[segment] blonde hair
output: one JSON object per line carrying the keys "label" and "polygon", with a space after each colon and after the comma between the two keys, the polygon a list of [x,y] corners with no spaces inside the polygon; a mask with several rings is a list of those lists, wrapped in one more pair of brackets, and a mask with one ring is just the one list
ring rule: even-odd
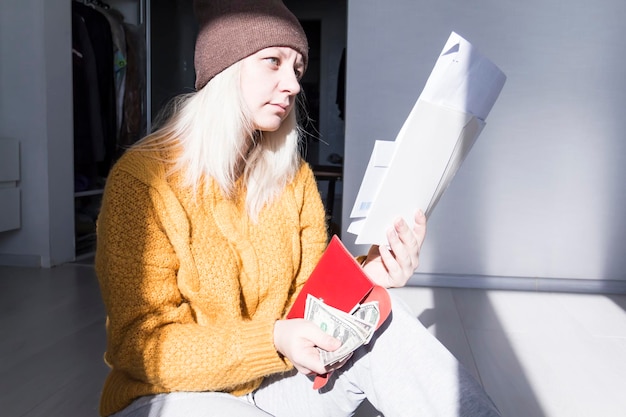
{"label": "blonde hair", "polygon": [[293,179],[301,161],[299,150],[301,130],[297,122],[297,104],[276,132],[255,131],[249,112],[242,98],[240,83],[240,66],[239,61],[217,75],[203,88],[197,92],[177,97],[169,106],[169,116],[158,129],[135,145],[139,149],[164,150],[166,155],[170,155],[170,160],[164,161],[170,164],[169,174],[181,172],[184,185],[190,187],[196,195],[200,186],[209,187],[212,178],[227,198],[234,197],[240,176],[247,190],[246,207],[248,214],[255,220],[263,207],[279,195],[287,184]]}

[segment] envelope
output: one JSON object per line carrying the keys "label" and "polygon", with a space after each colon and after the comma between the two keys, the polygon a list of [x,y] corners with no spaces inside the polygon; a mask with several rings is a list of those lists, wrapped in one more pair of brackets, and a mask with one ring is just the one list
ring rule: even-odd
{"label": "envelope", "polygon": [[468,42],[453,31],[442,50],[422,92],[393,142],[376,142],[351,213],[352,222],[346,230],[357,235],[355,244],[387,244],[386,231],[397,217],[403,217],[411,226],[416,210],[421,209],[428,218],[485,126],[485,120],[505,84],[506,76],[496,65],[481,54]]}
{"label": "envelope", "polygon": [[395,148],[395,141],[388,141],[376,140],[374,146],[372,153],[358,193],[350,217],[355,218],[366,216],[382,185],[384,177],[391,162]]}
{"label": "envelope", "polygon": [[461,165],[485,125],[483,121],[470,114],[421,100],[418,100],[405,125],[404,133],[412,139],[388,143],[382,146],[393,147],[393,155],[384,166],[373,156],[374,161],[368,166],[352,212],[350,217],[363,218],[350,224],[348,231],[357,235],[356,244],[387,244],[386,231],[400,215],[411,225],[416,209],[421,209],[428,217]]}

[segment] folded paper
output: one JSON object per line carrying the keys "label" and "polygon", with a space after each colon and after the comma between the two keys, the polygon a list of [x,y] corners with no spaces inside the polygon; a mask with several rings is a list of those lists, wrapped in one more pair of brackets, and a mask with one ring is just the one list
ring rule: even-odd
{"label": "folded paper", "polygon": [[411,225],[416,210],[420,209],[429,216],[485,126],[485,121],[505,83],[506,77],[498,67],[482,55],[467,41],[453,32],[446,43],[422,92],[393,142],[377,141],[350,216],[354,219],[348,228],[349,232],[357,235],[356,244],[387,244],[386,231],[393,223],[394,219],[401,216]]}

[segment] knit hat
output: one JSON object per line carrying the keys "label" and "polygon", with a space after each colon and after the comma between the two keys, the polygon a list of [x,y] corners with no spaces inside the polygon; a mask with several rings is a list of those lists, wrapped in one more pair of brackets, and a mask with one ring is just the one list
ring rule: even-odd
{"label": "knit hat", "polygon": [[196,74],[195,86],[198,91],[203,87],[216,75],[236,62],[268,47],[289,47],[300,53],[303,57],[305,69],[308,61],[308,45],[305,33],[297,18],[288,10],[281,0],[194,0],[194,10],[199,26],[199,32],[196,40],[194,61]]}

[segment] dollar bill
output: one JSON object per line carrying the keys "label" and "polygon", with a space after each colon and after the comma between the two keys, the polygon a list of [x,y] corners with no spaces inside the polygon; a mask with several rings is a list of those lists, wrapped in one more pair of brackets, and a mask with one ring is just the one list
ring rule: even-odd
{"label": "dollar bill", "polygon": [[[342,344],[336,351],[329,352],[319,348],[322,363],[326,366],[336,363],[344,359],[355,350],[370,340],[375,329],[379,315],[373,310],[377,310],[377,303],[365,304],[354,311],[355,315],[349,314],[326,304],[324,302],[309,294],[306,301],[304,318],[313,322],[325,332],[340,340]],[[360,309],[365,306],[363,310]]]}
{"label": "dollar bill", "polygon": [[373,301],[361,305],[351,314],[360,320],[368,323],[375,328],[378,324],[380,317],[380,312],[378,304],[378,301]]}
{"label": "dollar bill", "polygon": [[358,322],[368,326],[373,330],[368,333],[368,337],[364,343],[365,344],[369,343],[374,332],[378,325],[380,318],[380,312],[379,308],[378,301],[373,301],[363,304],[359,305],[351,314]]}

